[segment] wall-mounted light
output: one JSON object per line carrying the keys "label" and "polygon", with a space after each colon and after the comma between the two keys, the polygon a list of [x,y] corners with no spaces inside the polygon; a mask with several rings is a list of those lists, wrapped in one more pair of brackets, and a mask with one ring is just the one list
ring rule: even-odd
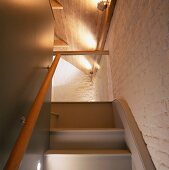
{"label": "wall-mounted light", "polygon": [[98,2],[97,7],[99,10],[103,11],[107,8],[108,4],[109,3],[105,0],[101,0],[103,1]]}
{"label": "wall-mounted light", "polygon": [[37,168],[37,170],[41,170],[41,163],[42,162],[38,161],[37,166],[36,170]]}

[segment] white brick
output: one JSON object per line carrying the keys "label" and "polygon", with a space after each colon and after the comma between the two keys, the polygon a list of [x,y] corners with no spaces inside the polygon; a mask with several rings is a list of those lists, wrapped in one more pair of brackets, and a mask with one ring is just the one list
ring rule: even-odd
{"label": "white brick", "polygon": [[106,48],[110,51],[110,59],[112,78],[112,83],[114,98],[122,97],[126,99],[132,111],[147,144],[154,163],[157,169],[158,170],[169,170],[168,164],[169,160],[168,156],[169,154],[169,89],[169,26],[169,0],[121,0],[117,2],[114,15],[111,24],[106,44]]}
{"label": "white brick", "polygon": [[[91,78],[91,76],[84,73],[75,67],[73,65],[62,59],[61,58],[53,78],[52,95],[52,100],[53,102],[64,101],[68,102],[77,101],[86,101],[84,102],[91,101],[107,101],[109,100],[108,95],[108,88],[111,89],[110,85],[108,85],[108,64],[107,59],[108,61],[108,56],[103,56],[103,58],[100,64],[100,70],[98,70],[97,74]],[[111,81],[110,79],[109,82]]]}

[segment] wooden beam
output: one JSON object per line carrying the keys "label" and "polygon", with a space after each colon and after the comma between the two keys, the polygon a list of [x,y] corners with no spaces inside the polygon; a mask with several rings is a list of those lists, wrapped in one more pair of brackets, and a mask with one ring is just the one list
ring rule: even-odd
{"label": "wooden beam", "polygon": [[104,11],[103,18],[102,20],[100,29],[99,34],[100,36],[98,37],[97,50],[103,50],[104,48],[107,37],[107,36],[109,29],[111,21],[114,11],[116,3],[117,0],[111,0],[111,2],[107,9]]}
{"label": "wooden beam", "polygon": [[51,4],[53,10],[58,9],[63,9],[63,6],[56,0],[50,0]]}
{"label": "wooden beam", "polygon": [[109,55],[109,51],[105,50],[105,51],[94,50],[96,51],[53,51],[53,55],[56,55],[54,54],[58,53],[62,55]]}
{"label": "wooden beam", "polygon": [[58,40],[54,40],[54,48],[61,47],[69,47],[68,42],[67,44],[64,40],[60,39],[56,39]]}
{"label": "wooden beam", "polygon": [[[97,45],[96,50],[101,50],[101,52],[104,48],[106,41],[110,25],[111,21],[114,11],[116,3],[117,0],[111,0],[110,5],[109,4],[106,10],[104,10],[101,23],[100,25],[99,36],[97,40]],[[95,59],[97,63],[101,63],[100,62],[102,55],[103,54],[95,56]],[[93,70],[97,69],[94,66]]]}

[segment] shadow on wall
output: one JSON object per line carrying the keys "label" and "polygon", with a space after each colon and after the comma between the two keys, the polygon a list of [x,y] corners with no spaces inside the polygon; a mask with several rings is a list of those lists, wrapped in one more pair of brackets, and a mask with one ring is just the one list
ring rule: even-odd
{"label": "shadow on wall", "polygon": [[[0,18],[1,27],[0,32],[0,66],[1,80],[0,87],[1,91],[0,102],[0,163],[0,169],[2,169],[15,142],[21,127],[19,120],[22,114],[26,116],[35,98],[45,75],[47,71],[40,68],[50,65],[52,60],[51,56],[52,52],[54,33],[53,19],[49,3],[48,1],[34,0],[25,1],[21,0],[9,0],[7,1],[0,1],[0,9],[1,13]],[[47,115],[50,111],[49,103],[50,99],[50,89],[45,99],[45,104],[42,109],[41,116],[38,121],[38,124],[35,129],[34,134],[31,140],[32,141],[31,145],[26,152],[23,162],[29,163],[29,169],[36,169],[30,166],[38,160],[34,159],[31,160],[26,156],[30,154],[34,155],[39,155],[40,160],[42,156],[42,152],[47,149],[48,136],[47,132],[40,129],[49,127],[49,119]],[[38,140],[38,150],[35,150],[34,146]],[[27,166],[23,163],[21,169],[25,170]],[[43,140],[39,140],[40,137]]]}

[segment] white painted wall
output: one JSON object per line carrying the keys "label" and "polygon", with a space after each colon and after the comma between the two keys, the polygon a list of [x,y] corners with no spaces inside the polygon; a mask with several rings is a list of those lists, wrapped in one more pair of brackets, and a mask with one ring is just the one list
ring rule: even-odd
{"label": "white painted wall", "polygon": [[109,95],[109,93],[113,94],[112,91],[112,83],[111,72],[109,56],[103,55],[100,64],[100,68],[97,73],[95,77],[94,78],[94,87],[95,95],[99,101],[112,101],[113,99],[113,95]]}
{"label": "white painted wall", "polygon": [[[100,100],[108,101],[108,85],[107,72],[104,76],[102,73],[103,71],[106,72],[106,59],[102,64],[101,68],[98,72],[98,76],[91,78],[89,75],[85,74],[68,62],[61,58],[53,78],[52,85],[52,101],[71,101],[69,102],[76,101],[102,101]],[[104,91],[103,95],[99,95],[102,94],[101,91]]]}
{"label": "white painted wall", "polygon": [[109,90],[110,97],[114,95],[115,98],[123,97],[128,103],[132,111],[145,140],[147,146],[157,170],[169,170],[169,0],[118,0],[116,6],[115,11],[109,32],[107,42],[107,49],[109,49],[110,55],[111,73],[112,71],[113,93]]}
{"label": "white painted wall", "polygon": [[68,62],[64,60],[61,58],[59,62],[58,66],[54,75],[52,83],[52,101],[91,101],[94,99],[94,95],[93,84],[91,81],[90,77],[85,74]]}

